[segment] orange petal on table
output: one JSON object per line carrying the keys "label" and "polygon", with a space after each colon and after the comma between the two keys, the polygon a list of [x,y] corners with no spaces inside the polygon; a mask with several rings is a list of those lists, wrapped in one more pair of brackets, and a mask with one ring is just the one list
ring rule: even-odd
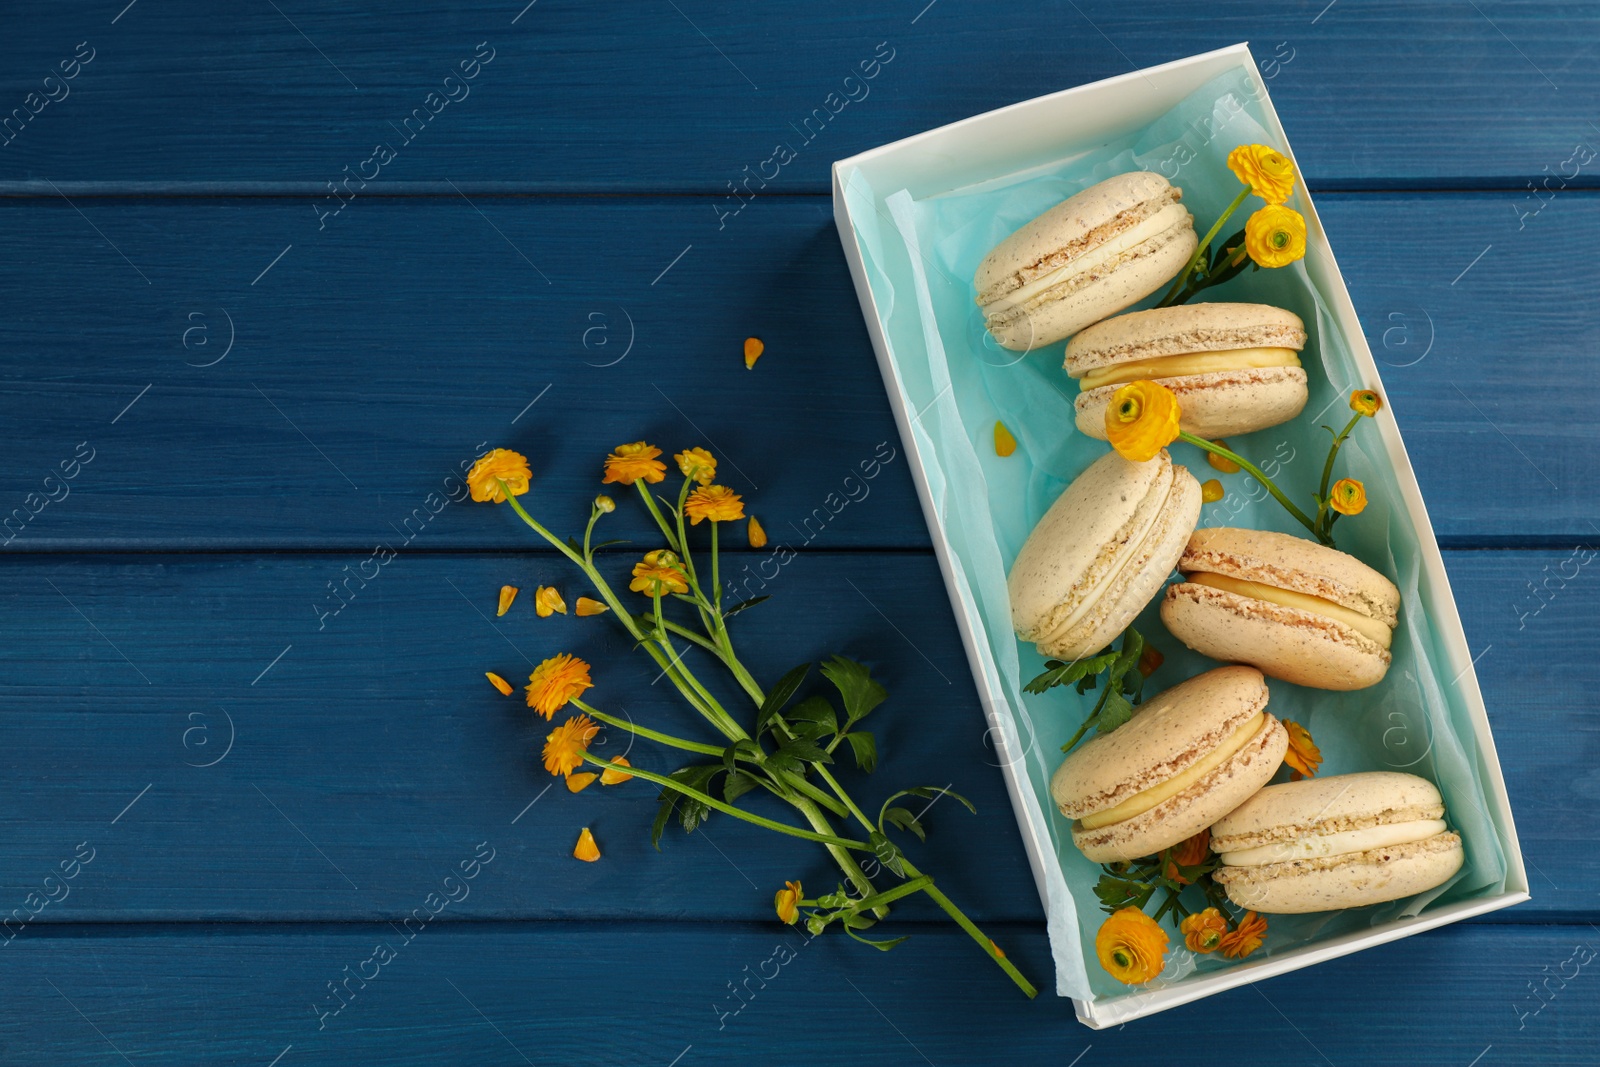
{"label": "orange petal on table", "polygon": [[594,782],[599,775],[592,772],[567,774],[565,781],[568,791],[572,793],[580,792]]}
{"label": "orange petal on table", "polygon": [[493,672],[485,672],[487,678],[491,683],[502,695],[509,696],[513,693],[513,687],[504,678]]}
{"label": "orange petal on table", "polygon": [[537,615],[542,618],[547,618],[553,613],[566,614],[566,605],[559,592],[553,587],[539,586],[535,594],[535,606]]}
{"label": "orange petal on table", "polygon": [[579,596],[576,601],[576,615],[580,617],[586,617],[601,614],[609,610],[608,606],[602,602],[586,597]]}
{"label": "orange petal on table", "polygon": [[517,586],[505,585],[500,588],[497,612],[497,617],[505,615],[511,606],[519,590]]}
{"label": "orange petal on table", "polygon": [[749,546],[758,549],[765,546],[768,540],[764,529],[755,516],[748,516],[747,533]]}
{"label": "orange petal on table", "polygon": [[581,831],[576,845],[573,852],[573,857],[586,862],[595,862],[600,858],[601,854],[589,828],[584,827]]}
{"label": "orange petal on table", "polygon": [[1213,503],[1222,500],[1226,493],[1219,479],[1209,479],[1201,484],[1202,496],[1202,501],[1206,503]]}
{"label": "orange petal on table", "polygon": [[996,421],[994,428],[994,444],[997,455],[1003,458],[1011,455],[1016,451],[1017,441],[1007,427],[1002,422]]}
{"label": "orange petal on table", "polygon": [[747,369],[752,369],[764,351],[764,344],[759,338],[749,337],[744,341],[743,348],[744,361]]}
{"label": "orange petal on table", "polygon": [[[606,786],[611,786],[631,780],[634,776],[618,770],[607,769],[600,773],[601,785]],[[621,767],[627,767],[632,766],[625,757],[614,757],[610,762],[614,765]]]}

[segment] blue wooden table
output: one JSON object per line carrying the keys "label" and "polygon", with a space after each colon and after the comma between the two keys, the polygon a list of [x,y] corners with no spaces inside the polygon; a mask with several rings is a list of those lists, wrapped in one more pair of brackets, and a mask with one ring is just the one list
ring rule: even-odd
{"label": "blue wooden table", "polygon": [[[1597,727],[1597,473],[1595,238],[1600,235],[1600,17],[1590,4],[1529,2],[976,5],[969,0],[774,5],[708,0],[352,5],[114,0],[8,14],[0,79],[0,515],[0,685],[8,730],[0,756],[1,1062],[108,1064],[572,1063],[1107,1064],[1155,1055],[1197,1063],[1593,1063],[1600,1025]],[[553,651],[578,651],[637,719],[679,721],[682,713],[617,631],[592,619],[492,613],[498,586],[576,583],[503,509],[449,503],[447,480],[486,441],[534,456],[538,507],[564,530],[581,523],[605,451],[626,440],[712,447],[774,538],[805,545],[743,627],[753,669],[769,680],[798,660],[840,650],[872,662],[892,691],[877,723],[887,779],[954,783],[979,812],[939,811],[920,859],[1043,987],[1051,984],[1042,914],[902,455],[809,540],[793,532],[895,430],[830,218],[830,161],[992,107],[1242,40],[1251,39],[1351,287],[1440,537],[1478,666],[1534,885],[1531,903],[1095,1034],[1049,994],[1029,1003],[931,908],[910,903],[895,918],[912,941],[884,956],[832,935],[808,943],[773,920],[772,893],[787,878],[829,882],[823,854],[722,818],[649,848],[654,789],[638,784],[568,796],[536,763],[545,725],[483,684],[485,669],[516,679]],[[873,56],[883,67],[751,200],[731,193]],[[478,873],[422,926],[401,927],[466,862]],[[568,855],[579,826],[593,826],[605,858],[586,866]],[[374,579],[345,583],[381,545],[393,551]],[[754,373],[739,358],[748,335],[768,345]]]}

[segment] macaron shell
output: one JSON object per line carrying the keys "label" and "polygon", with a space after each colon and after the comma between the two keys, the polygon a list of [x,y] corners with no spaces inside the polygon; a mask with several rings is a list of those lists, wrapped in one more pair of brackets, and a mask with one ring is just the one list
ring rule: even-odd
{"label": "macaron shell", "polygon": [[1299,914],[1357,907],[1410,897],[1447,882],[1464,864],[1464,850],[1459,835],[1449,831],[1421,841],[1357,853],[1249,867],[1222,867],[1214,876],[1237,906],[1267,914]]}
{"label": "macaron shell", "polygon": [[1384,823],[1392,824],[1443,817],[1444,805],[1438,786],[1424,777],[1399,771],[1366,771],[1304,779],[1268,786],[1212,827],[1212,846],[1218,854],[1254,848],[1265,844],[1289,841],[1313,834],[1358,830]]}
{"label": "macaron shell", "polygon": [[998,344],[1012,351],[1027,351],[1058,342],[1158,291],[1182,270],[1199,244],[1190,215],[1187,221],[1144,243],[1126,257],[1095,272],[1087,283],[1061,296],[1052,288],[1025,310],[1008,317],[991,317],[985,324]]}
{"label": "macaron shell", "polygon": [[[1307,374],[1302,367],[1273,367],[1154,379],[1174,393],[1181,409],[1180,429],[1208,439],[1236,436],[1281,424],[1299,415],[1308,400]],[[1109,385],[1079,393],[1074,405],[1077,429],[1089,436],[1106,441],[1105,411],[1120,385]]]}
{"label": "macaron shell", "polygon": [[1227,666],[1206,671],[1146,699],[1120,729],[1090,739],[1067,755],[1051,780],[1051,796],[1064,816],[1075,819],[1117,806],[1134,795],[1184,772],[1214,751],[1266,708],[1270,694],[1261,672],[1246,666]]}
{"label": "macaron shell", "polygon": [[1307,337],[1302,320],[1290,311],[1266,304],[1215,302],[1150,309],[1107,319],[1075,335],[1065,351],[1065,368],[1076,378],[1093,370],[1131,361],[1176,355],[1259,347],[1303,349]]}
{"label": "macaron shell", "polygon": [[1384,677],[1391,661],[1390,653],[1373,640],[1335,619],[1188,582],[1169,585],[1159,613],[1168,630],[1190,649],[1223,662],[1248,663],[1275,678],[1305,686],[1338,691],[1358,690],[1374,685]]}
{"label": "macaron shell", "polygon": [[1262,729],[1237,754],[1189,788],[1133,818],[1088,832],[1074,825],[1072,832],[1073,842],[1091,862],[1104,863],[1130,860],[1158,853],[1200,832],[1248,799],[1270,779],[1281,764],[1289,743],[1286,728],[1268,712]]}
{"label": "macaron shell", "polygon": [[1269,531],[1219,527],[1196,530],[1179,566],[1184,573],[1211,572],[1320,597],[1374,618],[1393,628],[1397,624],[1400,592],[1386,576],[1353,556],[1302,537]]}
{"label": "macaron shell", "polygon": [[1171,487],[1152,528],[1137,546],[1130,546],[1133,553],[1079,621],[1064,632],[1043,634],[1036,645],[1042,655],[1070,660],[1090,655],[1109,645],[1159,593],[1182,553],[1200,516],[1203,495],[1199,482],[1183,465],[1173,465]]}

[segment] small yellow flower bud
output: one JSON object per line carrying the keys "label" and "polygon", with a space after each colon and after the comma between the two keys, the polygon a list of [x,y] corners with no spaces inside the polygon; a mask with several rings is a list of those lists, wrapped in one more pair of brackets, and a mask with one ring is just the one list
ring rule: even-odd
{"label": "small yellow flower bud", "polygon": [[616,507],[615,501],[610,496],[603,494],[599,494],[595,499],[593,503],[594,508],[600,512],[608,514],[614,511]]}

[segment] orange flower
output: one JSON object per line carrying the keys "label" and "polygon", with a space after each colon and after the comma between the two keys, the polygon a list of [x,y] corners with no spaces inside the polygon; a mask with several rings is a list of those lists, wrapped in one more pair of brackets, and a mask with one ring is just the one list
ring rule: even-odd
{"label": "orange flower", "polygon": [[1383,405],[1381,399],[1375,391],[1369,390],[1357,390],[1352,393],[1349,404],[1352,410],[1363,416],[1374,417]]}
{"label": "orange flower", "polygon": [[503,449],[496,449],[477,460],[466,475],[471,497],[474,501],[483,502],[492,501],[496,503],[504,502],[507,498],[498,482],[503,481],[512,495],[522,495],[528,491],[531,473],[526,457],[514,451]]}
{"label": "orange flower", "polygon": [[1225,495],[1225,491],[1220,481],[1216,479],[1210,479],[1202,483],[1202,501],[1206,503],[1213,503],[1222,500]]}
{"label": "orange flower", "polygon": [[586,617],[601,614],[609,610],[608,604],[586,597],[579,596],[576,602],[576,616],[581,617]]}
{"label": "orange flower", "polygon": [[798,907],[803,895],[801,883],[797,881],[787,881],[784,888],[775,893],[774,906],[780,920],[787,924],[792,924],[796,922],[799,916]]}
{"label": "orange flower", "polygon": [[740,495],[725,486],[709,485],[694,490],[685,501],[685,513],[690,519],[692,525],[696,525],[705,518],[714,522],[736,520],[745,516]]}
{"label": "orange flower", "polygon": [[746,369],[753,369],[756,362],[764,352],[764,344],[758,337],[747,337],[743,344],[743,353]]}
{"label": "orange flower", "polygon": [[1210,853],[1210,829],[1204,829],[1171,849],[1165,869],[1165,875],[1183,885],[1190,884],[1188,879],[1182,876],[1178,866],[1193,867],[1204,863]]}
{"label": "orange flower", "polygon": [[1337,512],[1344,515],[1353,516],[1362,512],[1368,503],[1363,483],[1356,479],[1344,478],[1339,480],[1331,487],[1329,504]]}
{"label": "orange flower", "polygon": [[575,858],[585,862],[595,862],[602,856],[589,828],[584,827],[581,831],[573,853]]}
{"label": "orange flower", "polygon": [[642,441],[617,446],[604,462],[603,483],[618,483],[631,486],[640,479],[651,484],[664,481],[666,466],[655,458],[661,455],[661,450]]}
{"label": "orange flower", "polygon": [[1291,720],[1282,720],[1289,737],[1289,746],[1283,760],[1291,769],[1291,780],[1297,780],[1307,777],[1314,777],[1323,758],[1309,731],[1300,724]]}
{"label": "orange flower", "polygon": [[507,613],[519,591],[517,586],[503,585],[500,590],[496,617],[503,616]]}
{"label": "orange flower", "polygon": [[1288,158],[1265,144],[1239,145],[1228,156],[1227,165],[1240,181],[1250,186],[1253,193],[1272,205],[1282,204],[1292,194],[1296,177],[1294,165]]}
{"label": "orange flower", "polygon": [[1222,936],[1218,943],[1225,957],[1232,959],[1245,958],[1261,947],[1267,932],[1267,922],[1253,911],[1247,911],[1234,930]]}
{"label": "orange flower", "polygon": [[1002,422],[997,421],[994,426],[994,444],[997,456],[1004,458],[1015,453],[1017,446],[1017,442],[1014,436]]}
{"label": "orange flower", "polygon": [[510,696],[514,688],[504,678],[493,672],[485,672],[487,678],[496,689],[503,695]]}
{"label": "orange flower", "polygon": [[552,587],[541,586],[536,589],[535,600],[535,609],[538,616],[545,619],[554,613],[566,614],[566,605],[558,590]]}
{"label": "orange flower", "polygon": [[[1207,461],[1212,468],[1224,474],[1238,473],[1241,469],[1239,465],[1231,460],[1208,451],[1206,455]],[[1212,443],[1229,450],[1233,451],[1224,439],[1217,439]]]}
{"label": "orange flower", "polygon": [[748,516],[747,532],[748,542],[751,548],[763,548],[767,543],[767,536],[764,529],[755,516]]}
{"label": "orange flower", "polygon": [[553,775],[567,775],[583,764],[584,754],[600,728],[586,716],[581,714],[568,720],[548,734],[542,753],[543,762],[547,771]]}
{"label": "orange flower", "polygon": [[[631,780],[634,776],[619,770],[607,769],[600,773],[600,781],[603,786],[611,786]],[[611,759],[612,767],[630,767],[631,765],[625,757],[619,756]]]}
{"label": "orange flower", "polygon": [[1186,946],[1192,951],[1203,954],[1212,952],[1219,947],[1228,930],[1227,919],[1214,907],[1210,907],[1186,917],[1180,924],[1180,932],[1184,934]]}
{"label": "orange flower", "polygon": [[594,782],[600,776],[592,772],[584,772],[582,773],[571,773],[566,776],[565,783],[568,790],[572,793],[580,792]]}
{"label": "orange flower", "polygon": [[646,554],[641,562],[632,569],[633,580],[629,587],[631,591],[643,593],[655,599],[669,593],[685,593],[688,589],[686,574],[677,566],[678,558],[670,550],[657,550]]}
{"label": "orange flower", "polygon": [[1125,907],[1109,916],[1098,931],[1095,942],[1096,954],[1103,967],[1118,981],[1130,985],[1144,984],[1159,975],[1164,965],[1164,956],[1169,943],[1168,935],[1154,920],[1137,908]]}
{"label": "orange flower", "polygon": [[712,484],[715,477],[717,461],[706,449],[694,447],[673,456],[685,478],[693,479],[703,486]]}
{"label": "orange flower", "polygon": [[1137,668],[1144,677],[1148,678],[1164,663],[1164,655],[1152,645],[1146,644],[1137,663]]}
{"label": "orange flower", "polygon": [[1174,394],[1163,385],[1152,381],[1138,381],[1119,387],[1105,410],[1105,425],[1108,439],[1117,452],[1130,461],[1144,462],[1152,459],[1178,436],[1180,419],[1179,405]]}
{"label": "orange flower", "polygon": [[579,658],[564,653],[542,661],[530,675],[530,684],[526,687],[527,705],[548,720],[552,719],[555,712],[592,686],[589,664]]}

